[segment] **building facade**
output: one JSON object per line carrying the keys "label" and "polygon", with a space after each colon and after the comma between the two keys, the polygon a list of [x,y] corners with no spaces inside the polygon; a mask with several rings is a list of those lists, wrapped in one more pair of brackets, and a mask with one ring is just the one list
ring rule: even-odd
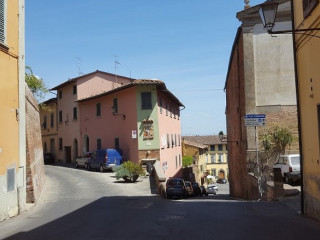
{"label": "building facade", "polygon": [[[294,69],[292,47],[292,39],[290,35],[282,35],[272,38],[263,27],[259,14],[260,4],[237,13],[237,18],[242,22],[241,26],[238,30],[232,49],[226,81],[225,87],[226,95],[226,109],[228,141],[230,192],[231,196],[247,199],[256,197],[251,192],[252,187],[248,185],[247,179],[248,173],[247,164],[257,162],[257,157],[256,152],[260,151],[260,138],[263,134],[273,130],[276,127],[283,127],[288,128],[294,136],[295,140],[291,147],[292,152],[299,152],[298,139],[297,114],[294,75]],[[290,4],[289,0],[279,1],[279,7],[277,19],[279,23],[276,30],[283,30],[290,29],[291,23]],[[246,114],[266,114],[266,125],[263,127],[246,127],[244,119]]]}
{"label": "building facade", "polygon": [[160,81],[146,80],[135,80],[131,83],[95,96],[78,100],[80,110],[80,146],[87,152],[102,148],[120,148],[123,152],[124,160],[129,160],[136,163],[142,164],[160,162],[161,170],[165,177],[172,177],[180,171],[182,164],[181,141],[180,107],[183,106],[175,96],[167,90],[164,83]]}
{"label": "building facade", "polygon": [[[296,39],[295,44],[297,61],[298,83],[298,91],[300,99],[301,140],[302,145],[303,175],[303,182],[304,210],[306,214],[319,220],[320,218],[320,170],[319,166],[320,140],[320,97],[319,93],[320,89],[319,78],[320,72],[319,68],[320,60],[319,54],[320,50],[319,31],[307,31],[300,34],[296,34]],[[320,28],[320,5],[318,0],[294,0],[294,25],[296,30],[301,29]]]}
{"label": "building facade", "polygon": [[0,135],[0,197],[1,201],[0,208],[0,221],[7,218],[14,216],[21,210],[25,209],[26,197],[26,182],[24,177],[26,173],[26,156],[25,101],[25,81],[24,44],[24,0],[11,0],[13,1],[2,0],[0,3],[0,64],[1,68],[0,75]]}
{"label": "building facade", "polygon": [[[84,151],[83,146],[80,146],[80,142],[87,140],[85,139],[80,139],[81,135],[80,130],[80,122],[79,118],[80,114],[80,110],[78,106],[78,100],[90,97],[116,88],[130,83],[133,79],[100,71],[96,71],[79,77],[73,78],[51,89],[57,91],[57,110],[58,128],[56,157],[57,161],[64,162],[74,162],[77,157]],[[41,113],[42,116],[44,113]]]}

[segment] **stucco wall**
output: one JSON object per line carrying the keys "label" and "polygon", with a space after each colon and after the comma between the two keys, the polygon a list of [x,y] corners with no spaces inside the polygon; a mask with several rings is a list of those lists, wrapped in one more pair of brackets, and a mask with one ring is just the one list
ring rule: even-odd
{"label": "stucco wall", "polygon": [[43,155],[42,142],[41,137],[40,120],[39,109],[36,101],[28,87],[26,87],[26,143],[27,149],[26,172],[26,180],[27,198],[27,202],[31,203],[36,202],[39,198],[43,188],[45,181],[45,177]]}

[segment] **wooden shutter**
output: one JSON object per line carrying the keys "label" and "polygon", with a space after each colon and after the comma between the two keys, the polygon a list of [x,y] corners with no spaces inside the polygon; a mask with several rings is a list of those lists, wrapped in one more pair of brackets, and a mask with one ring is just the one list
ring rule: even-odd
{"label": "wooden shutter", "polygon": [[314,8],[318,5],[319,1],[320,0],[303,0],[303,12],[304,18],[308,17],[311,13]]}
{"label": "wooden shutter", "polygon": [[0,43],[5,43],[5,0],[0,0]]}

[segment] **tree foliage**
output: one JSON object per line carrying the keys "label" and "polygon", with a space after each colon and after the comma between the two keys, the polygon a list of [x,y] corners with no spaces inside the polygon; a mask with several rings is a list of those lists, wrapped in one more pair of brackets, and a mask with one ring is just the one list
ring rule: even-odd
{"label": "tree foliage", "polygon": [[187,167],[191,165],[193,162],[193,157],[191,156],[183,156],[182,161],[182,163],[183,167]]}
{"label": "tree foliage", "polygon": [[31,91],[39,103],[40,102],[41,102],[49,91],[44,82],[43,79],[33,74],[31,67],[27,66],[26,65],[25,80],[26,82]]}

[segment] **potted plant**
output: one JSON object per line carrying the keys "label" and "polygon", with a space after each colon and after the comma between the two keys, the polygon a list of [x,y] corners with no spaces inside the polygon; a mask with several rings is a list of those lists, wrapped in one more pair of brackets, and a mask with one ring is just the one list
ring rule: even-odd
{"label": "potted plant", "polygon": [[141,165],[134,163],[130,161],[128,161],[119,166],[114,167],[113,170],[116,174],[115,175],[117,179],[123,178],[126,182],[136,182],[139,176],[144,176],[145,174],[145,173]]}

